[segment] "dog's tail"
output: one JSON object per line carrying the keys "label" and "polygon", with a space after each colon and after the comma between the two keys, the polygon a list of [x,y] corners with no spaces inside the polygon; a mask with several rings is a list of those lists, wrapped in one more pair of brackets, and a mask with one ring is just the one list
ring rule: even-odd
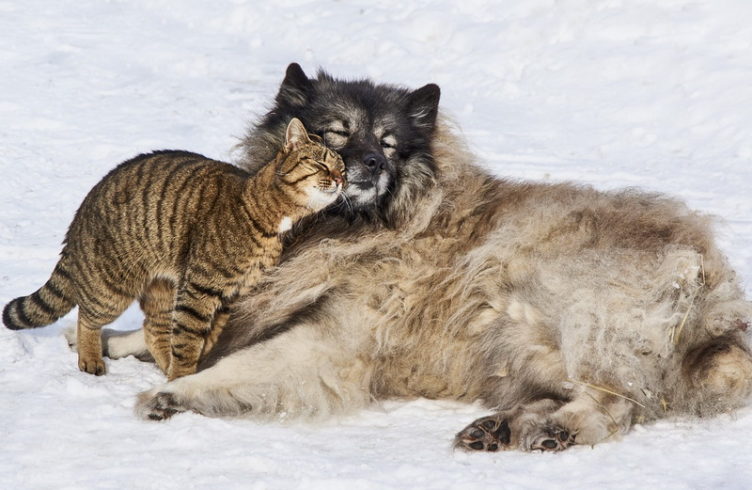
{"label": "dog's tail", "polygon": [[73,298],[73,283],[70,275],[65,266],[65,256],[58,263],[53,271],[49,280],[39,289],[30,295],[17,298],[9,302],[3,310],[3,322],[7,328],[15,330],[39,327],[48,325],[69,312],[75,305]]}

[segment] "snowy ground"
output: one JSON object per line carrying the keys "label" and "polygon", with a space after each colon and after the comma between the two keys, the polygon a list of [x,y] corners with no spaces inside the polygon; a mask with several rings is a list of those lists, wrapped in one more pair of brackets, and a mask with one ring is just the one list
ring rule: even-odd
{"label": "snowy ground", "polygon": [[[185,148],[225,160],[254,115],[265,111],[289,61],[298,61],[311,73],[320,65],[342,77],[367,77],[416,87],[432,81],[443,87],[442,106],[458,120],[483,163],[501,175],[540,180],[578,180],[605,189],[634,185],[683,197],[695,208],[721,216],[720,243],[752,290],[752,1],[713,1],[467,0],[358,2],[287,0],[267,3],[248,1],[0,1],[0,303],[34,290],[49,276],[71,216],[89,188],[115,164],[138,153],[157,148]],[[479,407],[432,401],[394,402],[323,425],[286,425],[211,419],[186,413],[163,425],[139,421],[131,414],[134,395],[163,379],[153,366],[129,359],[110,362],[106,378],[81,374],[59,331],[73,319],[70,315],[50,328],[18,333],[0,329],[0,488],[312,488],[329,489],[420,488],[752,488],[752,469],[746,437],[752,432],[752,408],[715,420],[670,420],[639,428],[621,440],[594,447],[576,447],[562,454],[463,454],[450,451],[452,434],[483,412]],[[132,309],[116,323],[118,328],[136,328],[141,318]]]}

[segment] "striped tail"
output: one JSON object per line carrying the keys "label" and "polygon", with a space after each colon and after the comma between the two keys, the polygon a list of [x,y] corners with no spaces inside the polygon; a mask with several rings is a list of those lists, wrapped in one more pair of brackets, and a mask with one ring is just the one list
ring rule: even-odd
{"label": "striped tail", "polygon": [[7,328],[15,330],[39,327],[47,325],[55,321],[70,311],[75,305],[72,294],[73,286],[70,275],[65,269],[62,258],[56,266],[50,278],[40,289],[28,296],[20,297],[13,300],[6,305],[3,311],[3,322]]}

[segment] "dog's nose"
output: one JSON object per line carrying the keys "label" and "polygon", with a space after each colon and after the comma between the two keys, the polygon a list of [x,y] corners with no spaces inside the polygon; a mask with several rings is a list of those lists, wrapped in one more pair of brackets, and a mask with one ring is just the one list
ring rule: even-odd
{"label": "dog's nose", "polygon": [[386,160],[383,156],[376,153],[367,153],[363,158],[363,162],[366,167],[373,172],[379,172],[383,170],[386,164]]}

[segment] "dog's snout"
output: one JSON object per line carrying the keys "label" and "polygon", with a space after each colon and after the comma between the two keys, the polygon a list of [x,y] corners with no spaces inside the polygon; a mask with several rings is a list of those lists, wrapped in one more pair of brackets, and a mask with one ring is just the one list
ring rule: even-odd
{"label": "dog's snout", "polygon": [[385,157],[376,153],[367,153],[363,158],[363,162],[366,167],[373,172],[378,172],[382,171],[385,167],[386,161]]}

